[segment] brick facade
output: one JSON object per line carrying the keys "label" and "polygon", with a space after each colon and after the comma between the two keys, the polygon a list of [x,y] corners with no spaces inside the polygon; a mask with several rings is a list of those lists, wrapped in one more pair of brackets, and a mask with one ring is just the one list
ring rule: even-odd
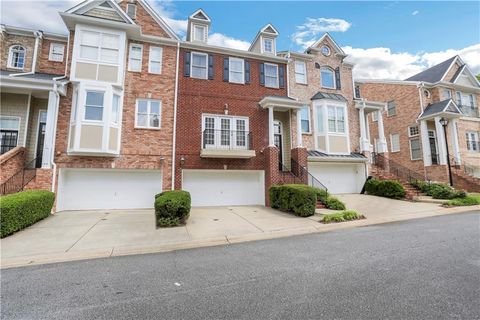
{"label": "brick facade", "polygon": [[[6,33],[4,32],[1,39],[0,52],[1,52],[0,67],[1,70],[5,70],[19,72],[30,72],[31,70],[33,58],[35,43],[35,38],[33,35],[33,31],[31,36],[18,35]],[[10,47],[16,45],[21,45],[26,49],[25,56],[24,69],[10,68],[8,65],[8,61],[9,51]]]}
{"label": "brick facade", "polygon": [[24,165],[26,152],[24,147],[17,147],[0,156],[0,183],[3,183],[11,177],[22,169]]}
{"label": "brick facade", "polygon": [[[37,65],[37,69],[36,71],[40,73],[57,74],[60,76],[65,74],[65,69],[67,57],[67,41],[52,40],[48,38],[43,38],[40,43]],[[64,45],[64,56],[62,62],[54,61],[49,60],[50,47],[52,43],[58,43]]]}

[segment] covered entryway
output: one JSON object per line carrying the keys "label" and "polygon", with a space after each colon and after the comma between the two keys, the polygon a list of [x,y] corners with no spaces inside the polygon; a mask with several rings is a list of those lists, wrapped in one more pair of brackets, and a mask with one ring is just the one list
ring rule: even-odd
{"label": "covered entryway", "polygon": [[130,170],[108,169],[60,169],[58,189],[58,197],[57,210],[85,210],[108,209],[130,209],[153,208],[154,200],[154,195],[162,191],[162,170]]}
{"label": "covered entryway", "polygon": [[363,186],[366,180],[365,165],[364,163],[343,163],[321,162],[308,162],[308,171],[323,184],[327,187],[329,193],[333,194],[337,194],[360,193]]}
{"label": "covered entryway", "polygon": [[234,170],[182,170],[182,189],[190,192],[192,199],[192,206],[214,206],[237,205],[265,205],[265,198],[264,171]]}

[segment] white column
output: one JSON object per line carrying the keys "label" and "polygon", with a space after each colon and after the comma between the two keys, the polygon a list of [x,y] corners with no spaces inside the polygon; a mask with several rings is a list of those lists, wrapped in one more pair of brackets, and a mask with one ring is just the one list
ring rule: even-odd
{"label": "white column", "polygon": [[455,161],[455,164],[461,165],[461,158],[459,148],[458,136],[457,129],[457,119],[451,119],[449,127],[450,127],[451,136],[450,138],[452,142],[453,150],[452,150]]}
{"label": "white column", "polygon": [[49,93],[47,113],[46,128],[45,134],[44,147],[42,157],[42,168],[51,168],[52,156],[52,148],[54,147],[55,139],[54,134],[55,124],[56,126],[55,120],[55,116],[57,105],[57,96],[54,91],[50,91]]}
{"label": "white column", "polygon": [[363,104],[359,109],[360,132],[360,150],[363,151],[369,151],[368,140],[366,131],[365,116],[364,109],[365,105],[364,101]]}
{"label": "white column", "polygon": [[378,121],[377,121],[379,140],[379,152],[384,152],[382,153],[388,152],[387,144],[385,135],[384,130],[383,118],[383,114],[380,109],[378,112],[377,110],[377,115]]}
{"label": "white column", "polygon": [[274,122],[273,107],[270,107],[268,108],[269,112],[269,146],[275,146],[274,141]]}
{"label": "white column", "polygon": [[297,133],[296,131],[297,137],[297,147],[302,147],[302,136],[301,119],[301,110],[297,110],[296,112],[297,128]]}
{"label": "white column", "polygon": [[446,153],[445,136],[443,127],[440,122],[440,117],[435,117],[435,124],[437,139],[439,158],[439,162],[442,166],[447,164]]}
{"label": "white column", "polygon": [[422,151],[424,166],[431,166],[432,164],[431,154],[430,143],[428,134],[428,130],[427,121],[425,120],[421,120],[420,123],[420,131],[422,147]]}

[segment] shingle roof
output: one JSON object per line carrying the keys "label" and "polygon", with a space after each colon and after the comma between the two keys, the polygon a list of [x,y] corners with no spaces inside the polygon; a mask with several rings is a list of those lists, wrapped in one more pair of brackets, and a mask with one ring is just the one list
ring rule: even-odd
{"label": "shingle roof", "polygon": [[[40,80],[52,80],[55,78],[61,77],[62,75],[55,74],[41,73],[35,73],[33,74],[27,74],[23,75],[15,76],[17,78],[21,78],[25,79],[26,78]],[[18,72],[0,70],[0,75],[3,76],[8,76],[20,73]]]}
{"label": "shingle roof", "polygon": [[455,108],[454,103],[451,99],[447,99],[433,104],[429,104],[425,109],[420,118],[424,118],[424,117],[436,114],[443,112],[447,112],[460,114],[460,113],[456,107]]}
{"label": "shingle roof", "polygon": [[429,68],[417,74],[416,74],[409,78],[405,79],[405,81],[421,81],[433,83],[440,81],[449,68],[452,63],[457,57],[457,55],[447,60]]}
{"label": "shingle roof", "polygon": [[313,157],[333,158],[344,158],[363,159],[367,159],[365,156],[359,153],[352,152],[352,153],[345,155],[334,155],[328,154],[315,150],[309,150],[308,152],[307,150],[308,156]]}
{"label": "shingle roof", "polygon": [[343,96],[341,94],[331,93],[322,92],[318,91],[311,99],[311,100],[328,99],[342,101],[347,101],[347,99]]}

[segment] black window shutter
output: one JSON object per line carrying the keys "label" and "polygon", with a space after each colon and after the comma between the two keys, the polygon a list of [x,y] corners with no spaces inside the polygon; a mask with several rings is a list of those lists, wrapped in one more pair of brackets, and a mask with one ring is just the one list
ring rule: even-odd
{"label": "black window shutter", "polygon": [[336,89],[341,89],[341,84],[340,73],[340,69],[338,66],[335,70],[336,87]]}
{"label": "black window shutter", "polygon": [[281,88],[285,88],[285,72],[284,65],[279,65],[279,87]]}
{"label": "black window shutter", "polygon": [[361,98],[360,89],[359,85],[355,85],[355,97],[357,98]]}
{"label": "black window shutter", "polygon": [[190,61],[191,57],[190,52],[185,52],[184,55],[184,76],[189,77],[190,77]]}
{"label": "black window shutter", "polygon": [[229,58],[227,57],[228,58],[224,58],[223,63],[223,81],[229,82]]}
{"label": "black window shutter", "polygon": [[262,62],[259,66],[260,70],[260,83],[261,85],[265,85],[265,74],[264,65]]}
{"label": "black window shutter", "polygon": [[214,78],[214,56],[212,55],[208,55],[208,79],[213,80]]}
{"label": "black window shutter", "polygon": [[246,60],[245,61],[245,83],[250,83],[250,62]]}

